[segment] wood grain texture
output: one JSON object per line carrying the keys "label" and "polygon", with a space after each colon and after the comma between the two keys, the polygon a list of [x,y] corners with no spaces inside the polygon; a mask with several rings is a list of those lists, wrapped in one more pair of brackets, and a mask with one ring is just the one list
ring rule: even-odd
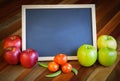
{"label": "wood grain texture", "polygon": [[[119,60],[120,56],[120,55],[119,55],[116,61],[117,62],[113,64],[113,65],[109,67],[99,66],[93,71],[92,75],[89,76],[89,80],[88,78],[87,81],[97,81],[97,80],[101,81],[105,81],[109,75],[113,70],[119,61],[120,59]],[[118,50],[118,54],[120,54],[119,52]]]}
{"label": "wood grain texture", "polygon": [[[120,57],[120,15],[120,0],[111,1],[109,0],[11,0],[13,1],[7,0],[1,0],[0,3],[0,14],[1,12],[0,19],[1,19],[0,22],[0,81],[120,81],[119,77],[120,73],[120,61],[119,63]],[[46,68],[40,67],[37,63],[33,68],[27,69],[25,68],[20,65],[21,64],[15,65],[8,65],[4,60],[2,55],[3,55],[2,45],[3,41],[7,36],[12,35],[20,35],[20,37],[22,32],[21,29],[21,5],[26,4],[86,4],[84,3],[91,4],[96,4],[96,10],[97,36],[99,36],[103,34],[107,34],[111,35],[115,37],[118,43],[118,47],[117,52],[118,52],[118,56],[117,60],[115,64],[109,67],[106,67],[102,66],[97,62],[91,67],[84,67],[79,64],[78,61],[69,61],[72,65],[74,67],[79,71],[77,76],[72,73],[72,72],[69,74],[63,74],[63,72],[60,76],[53,78],[46,78],[45,75],[51,73]]]}
{"label": "wood grain texture", "polygon": [[120,23],[120,10],[117,14],[116,12],[116,15],[112,17],[112,19],[107,23],[106,24],[98,33],[98,37],[101,35],[106,34],[110,34],[113,30],[114,32],[114,30]]}
{"label": "wood grain texture", "polygon": [[120,60],[119,62],[112,72],[109,76],[106,81],[120,81],[120,77],[119,79],[120,75]]}
{"label": "wood grain texture", "polygon": [[[97,23],[96,21],[97,25],[97,31],[99,32],[104,26],[105,24],[106,26],[107,21],[108,23],[110,19],[111,21],[111,19],[120,9],[119,4],[120,6],[120,1],[118,0],[113,1],[105,0],[95,0],[98,1],[94,4],[96,4],[96,15]],[[97,13],[98,12],[100,13]]]}

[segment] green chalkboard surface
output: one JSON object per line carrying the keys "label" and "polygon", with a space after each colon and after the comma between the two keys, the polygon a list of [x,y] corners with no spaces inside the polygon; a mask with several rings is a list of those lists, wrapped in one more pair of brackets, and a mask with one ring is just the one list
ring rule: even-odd
{"label": "green chalkboard surface", "polygon": [[23,50],[27,49],[28,48],[32,48],[38,51],[39,57],[39,61],[52,60],[55,55],[60,53],[64,53],[68,55],[69,56],[69,60],[75,60],[78,58],[76,57],[77,49],[83,44],[90,44],[95,46],[96,48],[96,31],[95,12],[95,7],[93,4],[87,5],[83,4],[85,5],[23,5],[22,8],[22,36]]}

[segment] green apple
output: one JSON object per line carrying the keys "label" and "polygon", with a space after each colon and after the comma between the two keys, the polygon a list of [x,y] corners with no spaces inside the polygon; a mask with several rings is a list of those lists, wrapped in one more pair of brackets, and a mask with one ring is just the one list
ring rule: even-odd
{"label": "green apple", "polygon": [[78,60],[81,65],[87,67],[91,66],[96,62],[97,58],[97,49],[93,46],[88,44],[84,44],[78,48],[77,55]]}
{"label": "green apple", "polygon": [[114,64],[115,60],[116,62],[117,56],[117,51],[115,49],[107,48],[101,48],[100,50],[99,48],[98,55],[98,60],[101,65],[108,66],[112,66],[110,65]]}
{"label": "green apple", "polygon": [[106,47],[114,49],[118,48],[117,47],[117,43],[114,37],[107,35],[101,35],[99,38],[98,36],[97,45],[99,49],[102,48]]}

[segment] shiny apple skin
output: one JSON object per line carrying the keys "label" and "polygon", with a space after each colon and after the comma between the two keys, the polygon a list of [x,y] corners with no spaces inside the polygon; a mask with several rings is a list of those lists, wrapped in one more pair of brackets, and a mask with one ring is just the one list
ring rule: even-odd
{"label": "shiny apple skin", "polygon": [[31,68],[32,67],[37,63],[38,59],[38,55],[37,51],[36,51],[33,49],[29,48],[29,49],[22,51],[21,55],[20,56],[20,61],[22,66],[26,68]]}
{"label": "shiny apple skin", "polygon": [[20,55],[21,52],[20,49],[14,46],[10,46],[12,47],[8,47],[4,50],[4,54],[3,54],[5,61],[9,64],[18,64],[19,63]]}
{"label": "shiny apple skin", "polygon": [[22,45],[22,41],[20,36],[16,35],[10,35],[12,36],[8,36],[7,39],[6,37],[3,43],[3,47],[4,49],[11,46],[15,46],[21,49]]}

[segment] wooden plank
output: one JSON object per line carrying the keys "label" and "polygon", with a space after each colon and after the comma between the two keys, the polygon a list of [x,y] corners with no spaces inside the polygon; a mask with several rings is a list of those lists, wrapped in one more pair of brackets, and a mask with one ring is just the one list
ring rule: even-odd
{"label": "wooden plank", "polygon": [[21,73],[18,77],[16,77],[15,81],[22,81],[31,71],[31,69],[26,69],[25,71]]}
{"label": "wooden plank", "polygon": [[2,40],[6,37],[13,33],[15,32],[13,31],[19,30],[17,29],[21,28],[21,19],[16,19],[11,23],[5,25],[9,27],[7,27],[5,28],[0,31],[0,37],[1,35],[0,40]]}
{"label": "wooden plank", "polygon": [[[41,74],[47,69],[42,67],[41,67],[37,64],[31,69],[26,69],[21,75],[16,78],[16,81],[22,81],[20,80],[25,81],[34,81],[39,75],[43,75]],[[32,76],[32,77],[31,78],[31,76]]]}
{"label": "wooden plank", "polygon": [[61,0],[34,0],[36,1],[32,2],[32,4],[37,4],[35,5],[39,4],[37,5],[44,4],[57,4],[61,2]]}
{"label": "wooden plank", "polygon": [[[119,0],[113,1],[112,2],[108,0],[102,1],[104,0],[99,0],[97,4],[96,2],[96,12],[97,26],[97,30],[98,32],[101,28],[102,30],[102,27],[115,15],[120,9],[120,5],[119,7],[120,3]],[[110,5],[108,6],[105,5]],[[112,12],[111,13],[111,11],[112,11]]]}
{"label": "wooden plank", "polygon": [[[16,14],[20,12],[21,4],[25,4],[31,2],[33,0],[25,0],[27,1],[20,0],[18,1],[14,0],[12,1],[8,2],[10,1],[6,1],[9,3],[2,5],[1,4],[0,11],[1,15],[0,16],[0,20],[1,18],[0,23],[7,21],[5,20],[8,19]],[[10,14],[9,15],[9,13],[10,13]]]}
{"label": "wooden plank", "polygon": [[114,38],[118,38],[116,37],[120,36],[120,23],[119,23],[114,30],[115,31],[112,31],[110,35],[114,37]]}
{"label": "wooden plank", "polygon": [[[79,72],[77,76],[73,76],[70,80],[71,81],[86,81],[89,76],[89,74],[90,76],[92,72],[96,69],[97,65],[97,63],[92,66],[90,67],[84,67],[80,65],[82,67],[77,71]],[[78,65],[79,65],[79,64],[78,63]]]}
{"label": "wooden plank", "polygon": [[0,72],[8,66],[8,65],[4,60],[3,56],[0,55],[0,64],[1,68],[0,66]]}
{"label": "wooden plank", "polygon": [[[1,18],[0,23],[6,22],[5,21],[17,14],[21,12],[21,5],[30,4],[56,4],[62,1],[60,0],[24,0],[26,1],[22,0],[15,0],[9,1],[10,0],[6,1],[1,1],[0,5],[1,3],[0,8],[0,14],[1,12],[0,16],[0,20]],[[61,0],[63,1],[65,0]]]}
{"label": "wooden plank", "polygon": [[[119,12],[120,8],[119,4],[120,6],[120,3],[118,4],[111,9],[111,10],[106,13],[106,15],[101,18],[102,19],[98,21],[97,24],[97,31],[99,31],[103,28],[101,27],[104,27],[107,23],[108,22],[110,21],[112,17],[114,17],[117,12]],[[111,12],[112,10],[112,14]],[[98,13],[99,13],[99,12],[98,11]]]}
{"label": "wooden plank", "polygon": [[[100,2],[98,2],[98,6],[96,3],[96,10],[97,14],[96,15],[97,23],[103,18],[104,18],[105,15],[109,15],[107,14],[110,10],[111,12],[111,8],[112,9],[116,6],[114,5],[118,5],[119,4],[119,0],[112,1],[106,0],[100,0]],[[106,7],[106,5],[107,5],[107,6]]]}
{"label": "wooden plank", "polygon": [[14,81],[16,77],[17,78],[22,72],[24,72],[25,69],[19,65],[7,65],[9,66],[5,66],[7,67],[3,69],[0,71],[0,81]]}
{"label": "wooden plank", "polygon": [[117,26],[120,22],[120,10],[107,24],[98,32],[97,36],[99,37],[101,35],[106,34],[110,34]]}
{"label": "wooden plank", "polygon": [[59,3],[61,4],[67,4],[65,3],[69,4],[72,4],[76,2],[77,1],[79,0],[64,0]]}
{"label": "wooden plank", "polygon": [[112,72],[109,76],[106,81],[120,81],[120,77],[119,79],[120,73],[120,60],[119,62],[115,68],[114,68]]}

